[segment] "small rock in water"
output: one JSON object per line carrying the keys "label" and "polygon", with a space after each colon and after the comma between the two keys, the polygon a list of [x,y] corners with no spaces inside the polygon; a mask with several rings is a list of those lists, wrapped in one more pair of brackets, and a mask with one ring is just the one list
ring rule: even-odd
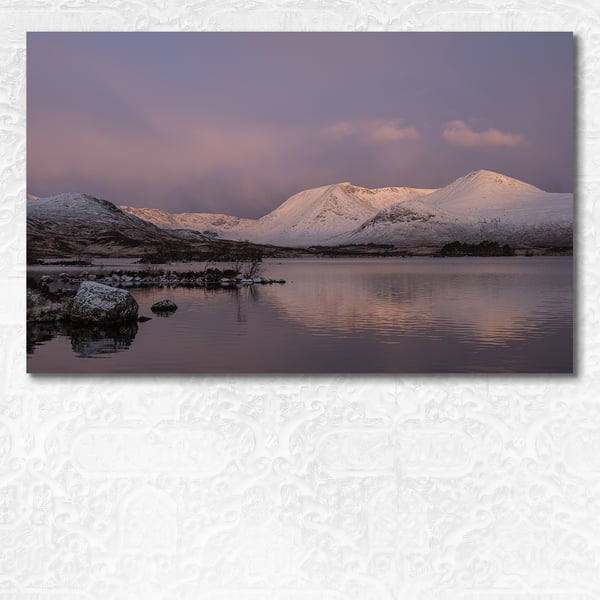
{"label": "small rock in water", "polygon": [[137,321],[141,323],[142,322],[146,322],[152,319],[149,317],[143,316],[139,316],[141,317],[138,317]]}
{"label": "small rock in water", "polygon": [[177,305],[171,300],[166,300],[158,301],[151,306],[151,310],[154,312],[169,312],[177,310]]}

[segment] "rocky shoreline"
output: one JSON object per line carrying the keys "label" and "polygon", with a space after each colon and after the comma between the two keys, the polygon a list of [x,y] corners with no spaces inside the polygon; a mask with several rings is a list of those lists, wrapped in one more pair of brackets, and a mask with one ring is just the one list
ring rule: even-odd
{"label": "rocky shoreline", "polygon": [[246,276],[232,269],[208,269],[204,271],[196,271],[178,272],[167,270],[148,270],[134,271],[117,269],[104,273],[96,273],[84,271],[76,275],[64,272],[54,277],[47,275],[40,277],[40,282],[47,285],[51,284],[76,285],[86,281],[93,281],[114,287],[133,287],[156,286],[165,287],[181,285],[204,287],[231,287],[262,284],[286,283],[285,279],[274,279],[257,275]]}
{"label": "rocky shoreline", "polygon": [[[29,277],[27,288],[27,321],[43,323],[63,321],[86,325],[115,324],[135,321],[144,322],[149,317],[138,317],[138,304],[127,289],[148,287],[171,288],[180,286],[213,289],[237,289],[249,286],[279,284],[285,284],[285,279],[273,279],[256,275],[245,275],[233,269],[219,269],[213,268],[202,271],[177,272],[166,270],[149,269],[137,271],[124,271],[120,269],[97,273],[85,271],[75,274],[71,274],[64,272],[54,276],[46,274],[37,278]],[[171,301],[166,300],[153,304],[152,311],[156,313],[175,311],[177,307]]]}

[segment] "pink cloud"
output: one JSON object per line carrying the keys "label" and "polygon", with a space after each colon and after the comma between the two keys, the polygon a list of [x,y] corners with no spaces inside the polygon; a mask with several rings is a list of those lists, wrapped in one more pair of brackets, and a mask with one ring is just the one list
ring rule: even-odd
{"label": "pink cloud", "polygon": [[[307,174],[296,167],[312,149],[314,131],[292,126],[285,128],[239,122],[190,121],[174,114],[153,119],[154,131],[140,131],[123,128],[118,131],[75,114],[53,115],[38,114],[30,119],[28,135],[28,164],[31,190],[39,190],[42,196],[68,191],[79,191],[93,194],[117,203],[151,207],[162,206],[175,212],[187,210],[222,212],[226,209],[219,204],[224,197],[234,204],[235,198],[246,199],[250,206],[237,211],[244,216],[260,216],[270,210],[273,196],[280,202],[292,193],[308,186],[303,179]],[[318,165],[310,171],[317,184],[331,179],[326,165]],[[178,198],[183,194],[186,198],[184,206]],[[109,190],[118,190],[118,196]]]}
{"label": "pink cloud", "polygon": [[414,126],[404,127],[395,122],[382,122],[375,124],[369,136],[369,139],[374,142],[383,142],[410,141],[419,140],[421,136],[419,132]]}
{"label": "pink cloud", "polygon": [[403,141],[413,141],[421,139],[421,135],[417,128],[413,126],[403,126],[397,121],[365,120],[360,120],[353,123],[345,121],[341,121],[325,128],[325,134],[330,137],[337,138],[355,136],[362,141],[367,141],[373,143],[385,143]]}
{"label": "pink cloud", "polygon": [[459,120],[454,120],[446,124],[442,136],[449,143],[456,145],[471,147],[499,146],[512,147],[516,147],[521,145],[526,141],[522,135],[508,132],[503,132],[497,129],[492,128],[479,132],[475,131],[463,121]]}
{"label": "pink cloud", "polygon": [[356,127],[345,121],[340,121],[330,126],[325,129],[325,133],[329,136],[334,137],[342,137],[350,135],[356,133]]}

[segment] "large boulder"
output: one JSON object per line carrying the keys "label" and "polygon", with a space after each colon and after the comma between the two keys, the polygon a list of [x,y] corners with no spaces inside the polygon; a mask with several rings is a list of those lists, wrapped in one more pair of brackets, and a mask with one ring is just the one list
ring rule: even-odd
{"label": "large boulder", "polygon": [[138,316],[138,303],[128,291],[116,288],[91,281],[84,281],[80,286],[78,291],[74,298],[71,313],[71,321],[90,324],[116,324],[136,320]]}

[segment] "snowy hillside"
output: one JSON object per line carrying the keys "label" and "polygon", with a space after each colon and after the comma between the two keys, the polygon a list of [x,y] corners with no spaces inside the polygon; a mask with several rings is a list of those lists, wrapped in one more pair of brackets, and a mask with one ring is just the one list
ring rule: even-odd
{"label": "snowy hillside", "polygon": [[478,170],[458,179],[427,198],[427,204],[431,209],[439,210],[462,219],[471,217],[480,220],[502,219],[524,225],[537,223],[541,220],[572,220],[572,194],[549,194],[532,185],[491,171]]}
{"label": "snowy hillside", "polygon": [[179,238],[146,221],[125,213],[110,202],[83,193],[66,193],[55,196],[27,201],[27,234],[28,250],[35,252],[65,255],[83,252],[101,255],[121,253],[127,256],[135,256],[152,246],[157,247],[164,245],[184,244]]}
{"label": "snowy hillside", "polygon": [[386,208],[354,230],[351,234],[337,237],[335,243],[389,243],[401,245],[430,244],[444,243],[457,239],[462,241],[475,242],[485,239],[518,244],[547,245],[572,245],[573,195],[548,193],[521,181],[489,171],[474,171],[419,200],[408,201]]}
{"label": "snowy hillside", "polygon": [[132,256],[150,246],[179,246],[219,240],[248,240],[254,243],[288,247],[331,246],[353,244],[391,244],[395,246],[439,246],[455,240],[472,243],[488,240],[518,245],[571,246],[573,231],[573,195],[566,193],[548,193],[524,182],[490,171],[475,171],[437,190],[399,187],[369,189],[355,186],[347,182],[306,190],[292,196],[271,212],[257,220],[218,214],[194,213],[171,214],[157,209],[117,207],[111,203],[88,195],[71,193],[28,201],[28,246],[53,247],[58,252],[76,252],[84,238],[86,252],[123,252]]}
{"label": "snowy hillside", "polygon": [[273,211],[257,221],[241,227],[236,231],[238,236],[260,243],[293,246],[303,246],[318,245],[335,236],[349,233],[384,207],[424,196],[434,190],[391,187],[375,189],[362,188],[345,182],[337,184],[306,190],[292,196]]}
{"label": "snowy hillside", "polygon": [[227,237],[227,233],[234,231],[241,227],[254,223],[251,220],[238,217],[220,214],[202,213],[171,213],[158,209],[146,208],[138,208],[126,206],[121,206],[120,209],[127,213],[149,222],[164,229],[174,230],[176,229],[185,230],[183,229],[198,231],[210,235],[222,237]]}
{"label": "snowy hillside", "polygon": [[301,247],[318,244],[333,236],[350,233],[359,225],[385,207],[395,203],[421,197],[435,190],[391,187],[378,189],[366,189],[346,182],[302,191],[291,197],[273,211],[257,220],[247,219],[221,214],[195,213],[172,214],[156,209],[120,207],[125,211],[165,229],[188,229],[198,231],[224,239],[241,240],[247,239],[259,243]]}

